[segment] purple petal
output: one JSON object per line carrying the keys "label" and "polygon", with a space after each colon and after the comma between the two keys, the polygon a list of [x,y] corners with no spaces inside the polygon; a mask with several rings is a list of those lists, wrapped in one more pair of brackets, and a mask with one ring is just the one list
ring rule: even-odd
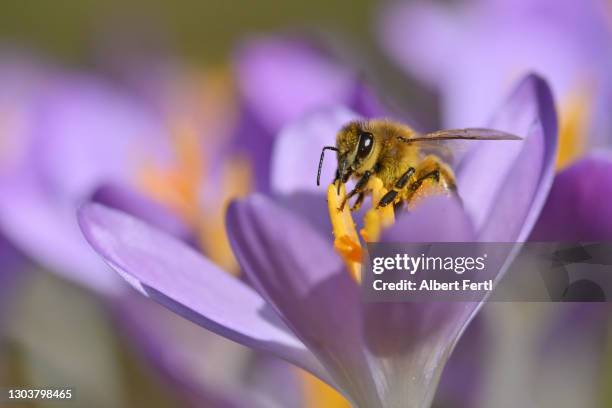
{"label": "purple petal", "polygon": [[486,356],[489,351],[489,334],[484,319],[479,314],[470,324],[459,340],[448,361],[443,371],[435,398],[433,406],[444,406],[460,408],[470,408],[476,406],[486,383]]}
{"label": "purple petal", "polygon": [[12,176],[12,172],[19,171],[23,166],[30,151],[31,130],[35,121],[36,102],[51,81],[52,77],[50,70],[39,62],[21,55],[7,55],[6,50],[0,53],[0,110],[2,117],[2,136],[0,143],[0,179]]}
{"label": "purple petal", "polygon": [[237,53],[238,86],[247,104],[263,122],[267,130],[272,134],[279,130],[284,124],[296,119],[306,112],[348,102],[353,88],[354,76],[308,43],[297,40],[275,38],[267,38],[248,43]]}
{"label": "purple petal", "polygon": [[53,201],[45,192],[45,188],[30,175],[23,174],[20,178],[14,178],[0,187],[0,193],[3,198],[0,202],[0,225],[8,238],[29,257],[60,275],[99,293],[106,294],[116,294],[126,287],[96,255],[83,240],[75,218],[75,206]]}
{"label": "purple petal", "polygon": [[98,204],[86,204],[79,212],[79,222],[87,240],[109,265],[141,293],[188,319],[205,328],[230,339],[253,348],[273,353],[321,376],[326,375],[302,343],[295,338],[275,313],[268,308],[264,300],[254,291],[243,283],[224,272],[194,250],[177,240],[131,216]]}
{"label": "purple petal", "polygon": [[116,209],[138,218],[167,233],[184,241],[194,242],[195,238],[192,231],[189,228],[177,215],[168,208],[157,202],[141,194],[137,191],[122,185],[109,183],[101,186],[95,191],[90,200],[96,202],[108,207]]}
{"label": "purple petal", "polygon": [[593,154],[581,160],[563,171],[556,176],[549,196],[531,235],[530,240],[539,241],[607,241],[612,240],[612,208],[608,201],[612,194],[612,154]]}
{"label": "purple petal", "polygon": [[511,242],[524,241],[532,228],[543,205],[551,185],[554,172],[554,165],[557,143],[557,128],[556,117],[551,93],[545,81],[536,76],[532,75],[524,79],[491,121],[489,127],[509,132],[522,137],[522,141],[488,141],[479,142],[462,163],[457,174],[458,190],[468,212],[472,218],[480,240],[485,241]]}
{"label": "purple petal", "polygon": [[272,304],[285,321],[320,360],[332,375],[338,387],[349,395],[357,404],[376,407],[380,404],[363,346],[361,320],[358,312],[360,303],[358,286],[350,279],[342,263],[334,251],[331,239],[324,239],[315,232],[307,222],[293,216],[291,212],[275,204],[263,196],[256,195],[244,200],[232,202],[227,214],[227,225],[230,241],[239,262],[249,279],[261,294]]}
{"label": "purple petal", "polygon": [[[364,330],[367,348],[377,359],[379,365],[374,368],[376,377],[384,378],[386,393],[384,399],[389,404],[396,404],[408,398],[417,406],[426,406],[431,402],[443,367],[456,342],[479,306],[478,303],[460,302],[434,302],[364,303],[362,307]],[[402,214],[394,226],[384,233],[381,241],[398,243],[407,242],[451,242],[474,241],[474,232],[470,221],[457,200],[445,197],[432,197],[408,214]]]}
{"label": "purple petal", "polygon": [[400,213],[398,220],[390,229],[384,232],[381,241],[403,243],[413,242],[417,243],[426,242],[471,242],[475,240],[475,235],[473,225],[458,200],[442,196],[429,198],[410,213]]}
{"label": "purple petal", "polygon": [[236,133],[230,142],[229,150],[249,157],[253,163],[255,184],[256,191],[261,191],[268,192],[270,189],[270,177],[271,157],[275,134],[268,131],[257,117],[251,106],[242,106],[240,115],[240,119],[237,125]]}
{"label": "purple petal", "polygon": [[83,199],[85,195],[90,194],[99,183],[111,181],[134,182],[146,162],[168,160],[172,150],[161,127],[147,111],[107,84],[87,77],[69,77],[54,88],[42,101],[38,113],[35,145],[39,166],[40,177],[48,187],[76,201]]}
{"label": "purple petal", "polygon": [[[316,185],[316,178],[322,146],[335,146],[335,140],[338,130],[348,122],[360,118],[357,114],[340,107],[331,109],[315,112],[305,116],[285,127],[280,133],[275,144],[272,158],[271,171],[271,183],[272,189],[275,193],[286,194],[297,192],[317,192],[325,195],[325,188]],[[336,168],[336,154],[328,150],[321,174],[321,181],[324,186],[333,180]]]}

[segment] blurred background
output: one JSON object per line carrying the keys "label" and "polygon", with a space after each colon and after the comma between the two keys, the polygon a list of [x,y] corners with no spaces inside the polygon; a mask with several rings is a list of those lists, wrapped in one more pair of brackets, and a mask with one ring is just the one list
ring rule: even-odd
{"label": "blurred background", "polygon": [[[487,1],[379,2],[371,0],[290,2],[175,1],[59,0],[52,2],[4,0],[0,8],[0,387],[70,387],[76,393],[71,406],[103,407],[246,406],[277,407],[345,407],[349,404],[332,389],[295,367],[217,337],[140,297],[102,264],[83,241],[74,216],[77,206],[91,197],[129,212],[139,213],[207,255],[231,274],[241,275],[226,241],[222,217],[229,199],[255,191],[272,192],[269,169],[275,135],[286,124],[305,112],[339,103],[367,116],[389,116],[405,120],[421,131],[451,126],[481,126],[517,78],[534,69],[551,81],[560,114],[561,149],[557,167],[562,170],[591,150],[609,148],[611,133],[612,4],[601,1]],[[441,407],[603,407],[612,406],[612,343],[608,305],[507,304],[487,305],[461,341],[450,362],[452,377],[445,372],[434,407]],[[56,402],[35,402],[9,406],[58,406]]]}

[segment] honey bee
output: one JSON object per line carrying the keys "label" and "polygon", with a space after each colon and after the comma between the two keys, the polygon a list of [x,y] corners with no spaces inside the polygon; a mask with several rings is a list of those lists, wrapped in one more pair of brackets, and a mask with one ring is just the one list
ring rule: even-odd
{"label": "honey bee", "polygon": [[334,183],[337,183],[337,191],[340,195],[340,187],[352,177],[357,180],[355,186],[343,199],[339,210],[343,210],[345,203],[357,194],[357,198],[350,211],[358,210],[368,192],[368,182],[372,176],[378,177],[382,182],[386,192],[380,199],[375,208],[384,207],[388,205],[400,206],[404,203],[408,204],[419,195],[419,191],[426,182],[434,184],[438,190],[451,193],[456,191],[455,177],[451,167],[437,154],[425,154],[421,148],[423,143],[453,140],[521,140],[520,137],[501,131],[483,128],[473,128],[442,130],[426,134],[419,134],[406,125],[388,120],[375,119],[364,121],[353,121],[343,126],[337,134],[335,146],[323,146],[321,153],[317,176],[317,185],[319,185],[325,150],[337,151],[337,168]]}

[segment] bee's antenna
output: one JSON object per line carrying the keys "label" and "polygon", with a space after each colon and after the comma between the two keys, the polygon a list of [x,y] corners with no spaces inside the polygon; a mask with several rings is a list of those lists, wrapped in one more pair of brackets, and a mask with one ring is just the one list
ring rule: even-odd
{"label": "bee's antenna", "polygon": [[338,150],[336,147],[332,146],[324,146],[322,150],[319,163],[317,175],[317,186],[321,185],[320,184],[320,177],[324,158],[324,154],[325,150],[332,150],[337,152]]}

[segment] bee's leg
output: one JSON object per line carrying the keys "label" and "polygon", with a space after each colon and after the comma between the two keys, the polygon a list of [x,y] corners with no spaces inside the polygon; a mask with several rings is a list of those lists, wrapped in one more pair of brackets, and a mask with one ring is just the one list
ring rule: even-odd
{"label": "bee's leg", "polygon": [[417,169],[416,178],[408,187],[405,198],[409,208],[412,208],[424,198],[433,194],[449,194],[456,195],[456,185],[454,175],[451,168],[447,165],[438,157],[434,155],[428,155],[422,160]]}
{"label": "bee's leg", "polygon": [[351,208],[352,213],[353,212],[359,210],[363,202],[365,197],[365,193],[363,191],[361,192],[360,192],[357,198],[357,199]]}
{"label": "bee's leg", "polygon": [[414,175],[416,171],[414,167],[411,167],[397,179],[394,185],[392,190],[389,191],[382,197],[377,206],[377,208],[386,206],[394,201],[401,190],[407,185],[410,178]]}
{"label": "bee's leg", "polygon": [[424,181],[430,178],[432,178],[437,184],[440,180],[440,171],[439,169],[435,169],[425,174],[418,178],[415,182],[410,185],[410,188],[414,191],[418,190],[421,186]]}
{"label": "bee's leg", "polygon": [[362,193],[368,183],[370,176],[373,173],[370,171],[365,171],[362,177],[358,181],[355,186],[354,189],[349,192],[345,197],[341,203],[339,210],[343,210],[345,205],[347,201],[351,199],[355,194]]}

